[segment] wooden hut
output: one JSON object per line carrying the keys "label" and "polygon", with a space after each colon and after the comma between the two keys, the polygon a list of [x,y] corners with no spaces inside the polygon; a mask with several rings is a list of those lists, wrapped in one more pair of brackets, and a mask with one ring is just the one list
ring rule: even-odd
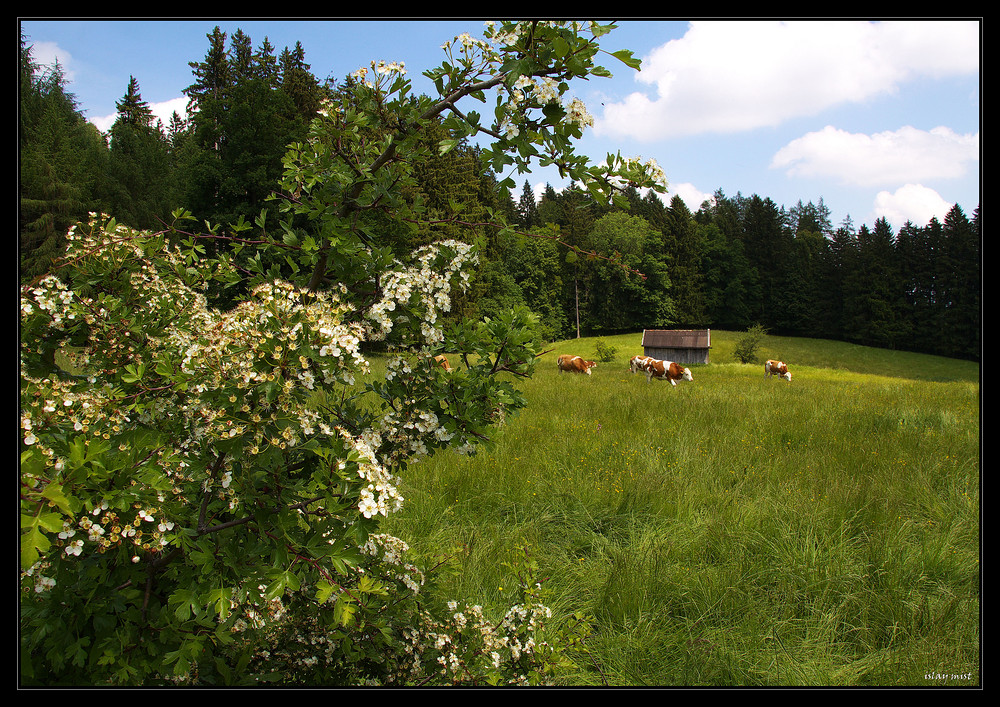
{"label": "wooden hut", "polygon": [[710,329],[700,330],[644,330],[642,341],[644,355],[658,359],[672,361],[683,364],[709,363],[710,335]]}

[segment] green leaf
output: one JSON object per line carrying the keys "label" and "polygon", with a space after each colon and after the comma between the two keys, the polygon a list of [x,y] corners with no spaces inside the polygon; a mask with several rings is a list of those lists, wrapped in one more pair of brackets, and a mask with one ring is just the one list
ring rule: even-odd
{"label": "green leaf", "polygon": [[633,52],[630,50],[620,50],[610,53],[615,57],[624,63],[628,66],[637,70],[641,70],[641,60],[633,57]]}
{"label": "green leaf", "polygon": [[325,602],[329,599],[336,587],[330,583],[324,580],[319,581],[317,584],[316,600],[321,604]]}
{"label": "green leaf", "polygon": [[62,485],[54,482],[51,483],[43,490],[41,495],[53,503],[62,510],[65,514],[69,515],[73,513],[73,504],[70,498],[65,495]]}
{"label": "green leaf", "polygon": [[199,613],[200,603],[197,599],[196,595],[192,590],[181,588],[170,595],[168,603],[175,606],[174,610],[174,614],[180,621],[186,621],[190,619],[192,615],[196,615]]}
{"label": "green leaf", "polygon": [[233,591],[231,587],[221,587],[210,591],[207,598],[209,603],[214,604],[216,613],[221,621],[226,621],[235,603],[233,600]]}
{"label": "green leaf", "polygon": [[127,383],[135,383],[142,379],[146,367],[142,364],[130,364],[125,367],[125,372],[122,376],[122,380]]}
{"label": "green leaf", "polygon": [[342,593],[336,600],[334,610],[334,616],[340,626],[348,626],[352,624],[358,609],[356,605],[346,596],[348,595]]}
{"label": "green leaf", "polygon": [[64,517],[58,514],[45,512],[47,513],[40,513],[35,519],[38,525],[50,532],[56,533],[62,530]]}
{"label": "green leaf", "polygon": [[39,530],[37,526],[32,526],[27,533],[22,534],[20,552],[22,569],[27,569],[34,565],[40,557],[40,553],[47,552],[50,546],[48,538]]}

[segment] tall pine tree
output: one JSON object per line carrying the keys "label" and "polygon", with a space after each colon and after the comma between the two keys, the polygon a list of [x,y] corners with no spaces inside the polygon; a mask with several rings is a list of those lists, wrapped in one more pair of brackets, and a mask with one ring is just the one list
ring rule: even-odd
{"label": "tall pine tree", "polygon": [[136,78],[131,76],[126,93],[116,105],[118,113],[110,132],[109,174],[113,191],[109,197],[109,208],[119,221],[136,228],[155,228],[161,223],[168,221],[170,211],[176,206],[172,172],[167,139],[154,119],[152,110],[142,98]]}
{"label": "tall pine tree", "polygon": [[79,220],[86,218],[88,212],[105,209],[100,197],[106,187],[107,144],[100,132],[79,113],[73,95],[67,91],[65,78],[59,63],[43,71],[35,62],[27,39],[22,35],[20,39],[19,180],[19,258],[21,279],[29,280],[47,272],[52,261],[64,248],[66,231]]}

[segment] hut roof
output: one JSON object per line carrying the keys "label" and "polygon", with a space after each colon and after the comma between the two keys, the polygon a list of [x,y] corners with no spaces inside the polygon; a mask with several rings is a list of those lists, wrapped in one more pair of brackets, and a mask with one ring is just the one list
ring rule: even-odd
{"label": "hut roof", "polygon": [[654,348],[696,348],[705,349],[710,348],[710,330],[706,329],[699,330],[643,330],[642,346]]}

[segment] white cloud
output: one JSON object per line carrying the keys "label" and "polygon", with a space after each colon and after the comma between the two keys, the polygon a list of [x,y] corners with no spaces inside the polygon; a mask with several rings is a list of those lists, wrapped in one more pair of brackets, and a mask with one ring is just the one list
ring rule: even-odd
{"label": "white cloud", "polygon": [[155,117],[161,120],[165,129],[169,127],[172,115],[175,111],[183,119],[187,114],[188,97],[182,96],[163,102],[155,103],[151,103],[150,107]]}
{"label": "white cloud", "polygon": [[924,227],[933,216],[942,221],[954,204],[946,201],[934,190],[918,184],[907,184],[894,192],[882,191],[875,197],[874,212],[876,218],[884,218],[897,229],[908,221],[919,227]]}
{"label": "white cloud", "polygon": [[40,67],[51,68],[58,62],[66,80],[71,82],[75,77],[74,61],[72,56],[65,50],[60,48],[55,42],[30,42],[32,60]]}
{"label": "white cloud", "polygon": [[89,118],[89,122],[93,123],[101,132],[108,132],[111,128],[117,116],[117,113],[113,113],[107,116]]}
{"label": "white cloud", "polygon": [[827,126],[822,130],[809,133],[788,143],[772,157],[771,167],[782,169],[791,177],[834,177],[844,183],[868,186],[892,185],[934,179],[958,178],[966,174],[970,166],[979,160],[979,133],[959,135],[945,126],[926,131],[909,126],[870,135],[853,133]]}
{"label": "white cloud", "polygon": [[698,211],[704,201],[713,201],[715,196],[711,193],[703,192],[690,183],[683,183],[679,184],[671,184],[668,192],[663,198],[667,206],[674,195],[679,196],[692,213]]}
{"label": "white cloud", "polygon": [[755,21],[694,21],[683,38],[668,42],[645,57],[637,80],[657,88],[655,97],[636,91],[617,103],[607,103],[602,117],[595,119],[595,134],[630,136],[644,140],[705,133],[729,133],[776,125],[792,118],[813,115],[833,106],[860,101],[895,91],[901,83],[919,76],[938,76],[977,72],[979,65],[979,25],[975,22],[940,21],[888,22],[809,21],[789,22]]}

